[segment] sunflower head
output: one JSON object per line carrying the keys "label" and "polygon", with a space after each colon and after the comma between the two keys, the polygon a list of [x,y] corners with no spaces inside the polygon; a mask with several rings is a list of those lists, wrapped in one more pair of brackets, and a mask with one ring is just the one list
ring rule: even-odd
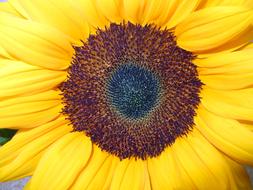
{"label": "sunflower head", "polygon": [[76,190],[95,189],[126,190],[201,189],[250,189],[250,183],[242,165],[253,165],[253,105],[252,99],[253,89],[253,51],[252,47],[253,25],[253,8],[252,0],[233,1],[223,0],[68,0],[10,0],[0,5],[0,127],[19,130],[10,141],[0,148],[0,181],[4,181],[33,175],[25,190]]}
{"label": "sunflower head", "polygon": [[152,25],[147,25],[143,26],[129,22],[121,24],[112,24],[104,30],[98,30],[96,34],[89,37],[86,43],[81,46],[75,48],[76,51],[69,72],[68,80],[63,83],[60,88],[63,93],[65,106],[63,111],[73,125],[74,131],[84,131],[86,135],[90,136],[92,141],[104,150],[121,158],[134,157],[145,159],[159,155],[167,146],[172,144],[177,137],[187,134],[193,126],[193,118],[195,114],[195,110],[200,101],[199,94],[202,84],[198,77],[196,67],[192,62],[195,56],[190,52],[184,50],[177,46],[173,32],[166,29],[163,30]]}

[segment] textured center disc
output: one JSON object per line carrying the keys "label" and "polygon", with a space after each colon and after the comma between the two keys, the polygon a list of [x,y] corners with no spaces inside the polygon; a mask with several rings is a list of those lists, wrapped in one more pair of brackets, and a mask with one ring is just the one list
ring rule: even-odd
{"label": "textured center disc", "polygon": [[123,116],[130,119],[139,119],[143,117],[149,113],[156,104],[159,98],[160,86],[159,82],[154,74],[150,71],[146,69],[136,65],[132,64],[122,64],[113,72],[108,81],[108,85],[107,89],[108,97],[109,101],[118,112]]}
{"label": "textured center disc", "polygon": [[83,132],[86,136],[90,137],[91,141],[103,150],[122,159],[134,157],[144,159],[158,156],[180,136],[187,135],[194,125],[194,119],[195,111],[200,101],[199,93],[201,89],[202,84],[198,77],[197,67],[191,62],[195,57],[192,53],[178,47],[173,32],[166,29],[162,30],[154,25],[150,25],[142,26],[137,24],[127,23],[118,24],[112,23],[103,30],[98,29],[96,34],[92,34],[82,46],[74,47],[75,51],[74,57],[68,72],[68,77],[66,81],[61,84],[60,89],[63,95],[63,102],[64,106],[63,113],[70,122],[73,130]]}

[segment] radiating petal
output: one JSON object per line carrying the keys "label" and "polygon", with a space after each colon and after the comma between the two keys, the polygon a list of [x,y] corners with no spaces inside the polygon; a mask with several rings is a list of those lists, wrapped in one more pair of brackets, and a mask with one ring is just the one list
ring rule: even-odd
{"label": "radiating petal", "polygon": [[19,12],[10,4],[11,3],[7,1],[5,2],[1,2],[0,5],[0,12],[4,12],[20,17],[22,17],[20,13],[19,15]]}
{"label": "radiating petal", "polygon": [[145,183],[145,177],[146,177],[145,173],[147,172],[146,169],[146,161],[140,160],[135,160],[134,158],[132,159],[126,159],[121,161],[116,168],[115,171],[110,189],[112,190],[116,190],[120,189],[121,190],[125,190],[129,189],[129,184],[131,184],[131,189],[135,190],[144,189]]}
{"label": "radiating petal", "polygon": [[87,36],[88,30],[87,24],[84,19],[82,19],[81,15],[78,10],[72,5],[71,1],[65,0],[60,1],[46,0],[48,1],[40,0],[35,1],[31,0],[24,0],[20,1],[14,0],[9,0],[16,8],[20,7],[25,12],[29,19],[43,23],[57,28],[61,31],[70,36],[73,40],[77,41],[84,38],[82,36]]}
{"label": "radiating petal", "polygon": [[77,176],[80,171],[86,164],[90,156],[92,149],[92,147],[90,139],[86,137],[83,133],[76,132],[74,133],[70,133],[66,135],[61,138],[47,150],[41,159],[35,171],[31,180],[31,184],[30,185],[31,189],[42,190],[68,189],[71,185]]}
{"label": "radiating petal", "polygon": [[250,27],[243,32],[238,36],[222,45],[212,49],[210,49],[203,51],[197,53],[198,58],[207,58],[217,54],[217,53],[221,53],[232,52],[238,50],[242,48],[246,45],[252,40],[253,32],[253,25],[250,26]]}
{"label": "radiating petal", "polygon": [[58,86],[62,82],[66,79],[67,72],[63,71],[57,71],[44,69],[40,67],[30,65],[20,61],[16,61],[5,59],[0,59],[0,99],[8,97],[13,97],[19,95],[23,95],[32,94],[49,90],[54,88]]}
{"label": "radiating petal", "polygon": [[172,147],[175,155],[175,159],[177,159],[194,184],[196,189],[228,189],[228,182],[226,163],[217,150],[208,143],[201,135],[194,131],[185,138],[178,139],[176,143]]}
{"label": "radiating petal", "polygon": [[123,18],[125,21],[129,21],[133,23],[139,23],[140,21],[139,16],[142,12],[144,5],[144,1],[138,0],[123,0],[122,3],[122,8],[123,6],[122,12]]}
{"label": "radiating petal", "polygon": [[199,77],[202,82],[207,86],[210,88],[221,90],[233,90],[247,88],[252,86],[253,84],[253,73],[245,73],[247,74],[233,75],[226,75],[222,74],[218,75],[213,75],[203,76],[203,75]]}
{"label": "radiating petal", "polygon": [[[172,147],[172,150],[175,155],[175,158],[188,175],[188,176],[192,181],[196,187],[192,187],[192,189],[238,189],[234,178],[231,176],[233,171],[232,171],[231,167],[222,154],[214,147],[195,129],[185,138],[177,139],[177,140]],[[182,188],[187,190],[187,187]]]}
{"label": "radiating petal", "polygon": [[66,36],[57,30],[46,25],[40,24],[35,22],[14,17],[4,13],[0,13],[0,23],[1,27],[0,32],[0,41],[1,45],[11,56],[28,63],[34,65],[56,70],[60,70],[65,69],[69,66],[73,52],[70,42]]}
{"label": "radiating petal", "polygon": [[28,96],[21,96],[11,99],[2,100],[0,104],[0,128],[32,128],[45,123],[54,119],[59,116],[62,108],[60,97],[58,91],[49,91],[45,92]]}
{"label": "radiating petal", "polygon": [[252,0],[208,0],[204,1],[205,3],[204,2],[201,8],[209,7],[220,6],[226,6],[230,5],[231,7],[231,5],[236,6],[244,6],[250,8],[248,7],[253,7]]}
{"label": "radiating petal", "polygon": [[141,11],[140,22],[142,25],[149,24],[156,20],[160,15],[162,11],[163,7],[165,7],[164,4],[168,3],[167,0],[149,0],[145,2],[145,6],[142,12]]}
{"label": "radiating petal", "polygon": [[181,0],[179,1],[173,1],[178,4],[177,5],[174,9],[173,13],[171,15],[168,19],[167,23],[164,25],[168,28],[172,28],[179,24],[180,23],[190,15],[198,6],[201,1],[202,0],[190,0],[192,1],[186,0]]}
{"label": "radiating petal", "polygon": [[219,47],[228,42],[236,38],[249,28],[252,21],[253,16],[252,11],[244,7],[221,6],[219,7],[213,7],[200,10],[193,13],[183,22],[176,27],[175,33],[177,37],[177,42],[179,46],[187,50],[194,52],[199,52]]}
{"label": "radiating petal", "polygon": [[110,22],[114,22],[119,23],[121,20],[122,22],[122,17],[120,15],[120,10],[115,0],[96,0],[96,6],[98,10],[98,12],[101,12]]}
{"label": "radiating petal", "polygon": [[152,189],[156,190],[165,189],[183,189],[187,187],[191,190],[194,186],[194,185],[191,181],[191,180],[182,169],[177,162],[171,148],[167,148],[161,155],[156,158],[152,158],[148,160],[148,167],[152,188]]}
{"label": "radiating petal", "polygon": [[248,72],[252,72],[253,62],[253,49],[248,47],[248,49],[245,49],[238,51],[223,53],[221,53],[215,54],[207,58],[203,59],[195,59],[194,62],[199,68],[199,71],[200,75],[215,74],[234,74]]}
{"label": "radiating petal", "polygon": [[99,169],[95,174],[89,183],[86,189],[88,190],[99,189],[109,189],[110,183],[114,174],[114,171],[116,166],[119,162],[119,158],[112,156],[111,156],[107,158]]}
{"label": "radiating petal", "polygon": [[244,166],[234,161],[227,157],[225,157],[225,158],[228,163],[230,167],[231,174],[230,178],[233,179],[232,182],[230,186],[231,190],[233,189],[237,190],[239,189],[252,190],[252,187],[250,179],[246,171]]}
{"label": "radiating petal", "polygon": [[[95,145],[93,145],[93,149],[92,154],[89,161],[86,165],[82,170],[70,189],[73,190],[87,189],[90,183],[96,175],[97,173],[106,161],[108,159],[109,155],[108,153],[103,151]],[[106,179],[105,180],[106,176],[104,176],[104,181],[100,182],[102,183],[105,183]],[[99,184],[102,185],[104,184]],[[109,170],[108,171],[109,173]]]}
{"label": "radiating petal", "polygon": [[66,124],[64,117],[60,117],[55,120],[30,130],[19,130],[17,134],[6,144],[0,148],[0,180],[3,181],[20,178],[27,176],[32,174],[37,166],[39,160],[43,154],[45,149],[51,144],[59,138],[73,129],[70,126]]}
{"label": "radiating petal", "polygon": [[[129,185],[131,182],[131,189],[135,190],[144,189],[146,173],[146,162],[142,160],[133,160],[132,162],[131,160],[125,172],[124,177],[121,182],[120,188],[118,189],[127,190],[129,189]],[[112,179],[112,183],[113,185],[113,181]],[[112,188],[113,190],[113,186],[112,184]]]}
{"label": "radiating petal", "polygon": [[81,16],[82,19],[89,23],[90,26],[96,29],[99,28],[103,28],[108,25],[109,25],[109,22],[101,12],[99,12],[99,10],[96,6],[96,2],[92,0],[76,0],[74,4],[75,4],[77,10],[80,12]]}
{"label": "radiating petal", "polygon": [[228,118],[242,120],[247,120],[252,121],[253,119],[253,114],[252,93],[252,89],[246,89],[235,91],[223,91],[215,90],[207,88],[204,88],[201,93],[201,103],[206,109],[215,114],[223,117]]}
{"label": "radiating petal", "polygon": [[198,115],[195,119],[196,126],[201,133],[213,144],[219,149],[233,159],[245,164],[253,165],[253,133],[249,130],[241,125],[238,121],[231,119],[221,117],[209,112],[201,106],[198,111]]}

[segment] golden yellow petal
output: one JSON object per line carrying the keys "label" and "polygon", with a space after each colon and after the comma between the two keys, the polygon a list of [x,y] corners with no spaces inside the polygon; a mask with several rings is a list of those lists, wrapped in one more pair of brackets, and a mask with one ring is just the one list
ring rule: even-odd
{"label": "golden yellow petal", "polygon": [[175,33],[177,37],[177,42],[179,46],[187,50],[194,52],[199,52],[219,47],[241,35],[245,31],[248,29],[252,21],[253,16],[252,11],[244,7],[226,6],[221,6],[217,7],[213,7],[200,10],[193,13],[185,20],[176,27]]}
{"label": "golden yellow petal", "polygon": [[173,13],[171,15],[168,19],[167,23],[164,25],[168,28],[172,28],[176,26],[180,23],[185,19],[189,17],[190,14],[194,12],[194,11],[198,6],[201,2],[201,0],[190,0],[192,1],[186,0],[181,0],[179,1],[173,1],[177,4],[175,8],[174,9]]}
{"label": "golden yellow petal", "polygon": [[122,12],[121,14],[124,20],[129,21],[133,23],[139,23],[140,21],[139,16],[143,10],[144,2],[140,0],[123,0],[122,3],[122,8],[123,6]]}
{"label": "golden yellow petal", "polygon": [[253,135],[252,131],[249,130],[241,125],[238,121],[231,119],[221,117],[209,112],[204,108],[201,105],[198,110],[198,115],[195,119],[196,126],[201,133],[213,144],[219,149],[233,159],[245,164],[253,165],[253,140],[252,142]]}
{"label": "golden yellow petal", "polygon": [[7,1],[5,2],[1,2],[0,5],[0,12],[4,12],[20,17],[22,17],[21,13],[20,15],[19,12],[10,4],[11,3]]}
{"label": "golden yellow petal", "polygon": [[[194,184],[195,187],[189,186],[193,189],[219,189],[219,188],[223,189],[227,189],[228,184],[228,180],[224,176],[224,172],[226,172],[224,164],[225,164],[219,154],[204,138],[200,136],[195,132],[195,135],[189,134],[187,138],[182,138],[177,140],[174,144],[172,148],[175,155],[175,159],[177,159],[182,167],[188,175]],[[206,155],[202,155],[203,153],[209,155],[213,155],[208,157]],[[214,168],[215,165],[220,166]],[[212,170],[209,169],[212,168]]]}
{"label": "golden yellow petal", "polygon": [[[178,168],[176,161],[174,160],[174,156],[172,151],[171,148],[168,148],[162,152],[161,155],[155,158],[148,159],[148,169],[151,181],[152,189],[156,190],[163,189],[178,189],[183,188],[186,183],[182,180],[180,175],[180,171]],[[187,186],[189,187],[188,183]]]}
{"label": "golden yellow petal", "polygon": [[82,133],[78,132],[74,132],[66,135],[61,138],[48,149],[43,156],[40,161],[35,171],[31,180],[30,188],[38,190],[56,190],[54,189],[60,190],[64,190],[69,188],[81,170],[87,162],[90,156],[92,149],[91,141]]}
{"label": "golden yellow petal", "polygon": [[76,8],[79,12],[81,16],[81,18],[89,24],[91,28],[92,27],[96,29],[99,28],[103,28],[109,24],[109,22],[101,12],[99,12],[99,10],[96,6],[96,2],[92,0],[76,0],[74,4],[75,4]]}
{"label": "golden yellow petal", "polygon": [[[179,9],[178,8],[179,5],[178,0],[167,0],[157,1],[158,0],[154,1],[155,5],[153,5],[153,7],[158,8],[157,15],[154,15],[153,12],[149,13],[150,14],[151,14],[154,20],[154,23],[159,26],[167,27],[166,24],[171,21],[171,18],[176,15]],[[151,20],[150,20],[151,22],[153,21]],[[182,4],[184,3],[183,1]]]}
{"label": "golden yellow petal", "polygon": [[215,114],[221,116],[225,118],[228,118],[242,120],[247,120],[252,121],[253,119],[253,113],[252,94],[252,89],[246,89],[234,91],[223,91],[215,90],[207,88],[203,88],[203,89],[201,93],[202,100],[201,98],[201,103],[206,109]]}
{"label": "golden yellow petal", "polygon": [[119,23],[121,20],[122,22],[122,17],[120,15],[120,10],[115,0],[96,0],[96,5],[98,12],[101,12],[110,22],[114,22]]}
{"label": "golden yellow petal", "polygon": [[217,74],[236,74],[237,72],[242,73],[249,71],[250,71],[253,60],[253,49],[248,47],[247,49],[231,52],[213,54],[213,55],[204,59],[195,59],[193,62],[199,67],[199,71],[200,75]]}
{"label": "golden yellow petal", "polygon": [[[88,162],[85,167],[84,167],[80,173],[80,174],[70,189],[73,190],[87,189],[90,183],[96,175],[99,170],[103,165],[106,161],[108,159],[110,159],[108,153],[103,151],[95,145],[93,145],[93,149],[92,154]],[[105,178],[103,182],[100,183],[106,183],[105,182]],[[103,184],[99,184],[101,185]]]}
{"label": "golden yellow petal", "polygon": [[[128,161],[130,162],[130,163],[125,171],[124,176],[121,181],[120,187],[117,189],[128,190],[129,188],[129,184],[131,184],[131,189],[133,190],[137,190],[144,189],[145,183],[145,179],[147,170],[146,165],[146,161],[144,161],[139,159],[137,160],[133,159]],[[114,189],[113,183],[114,179],[112,179],[112,187],[110,188]],[[117,173],[114,174],[117,175]],[[116,170],[117,172],[117,167]],[[116,187],[115,188],[116,190]]]}
{"label": "golden yellow petal", "polygon": [[17,134],[6,144],[0,148],[0,181],[4,181],[7,180],[20,178],[26,176],[31,175],[35,169],[40,158],[43,154],[43,151],[51,144],[59,138],[65,134],[70,132],[73,129],[68,125],[67,125],[64,117],[60,117],[60,118],[41,126],[35,128],[30,130],[19,130]]}
{"label": "golden yellow petal", "polygon": [[29,0],[21,0],[23,1],[10,0],[11,3],[17,7],[21,7],[27,15],[29,19],[43,23],[47,25],[50,25],[57,28],[61,31],[68,35],[75,41],[82,39],[84,35],[87,36],[88,30],[87,24],[85,24],[85,20],[83,20],[78,10],[74,7],[72,5],[71,1],[66,0],[58,1],[53,1],[35,0],[37,1]]}
{"label": "golden yellow petal", "polygon": [[28,96],[21,96],[11,99],[2,100],[0,103],[0,124],[1,122],[0,128],[32,128],[45,123],[59,116],[62,108],[61,100],[59,95],[59,91],[49,91],[45,92]]}
{"label": "golden yellow petal", "polygon": [[238,36],[222,45],[215,48],[202,51],[198,52],[198,58],[204,58],[212,56],[218,54],[216,53],[232,52],[239,49],[243,48],[246,45],[252,40],[253,32],[253,25],[252,25],[249,27],[243,32]]}
{"label": "golden yellow petal", "polygon": [[[108,181],[106,180],[111,181],[112,176],[116,165],[119,161],[119,158],[113,156],[109,156],[104,162],[97,172],[95,174],[89,183],[86,189],[88,190],[99,189],[109,189],[110,182],[109,183],[107,186],[106,181]],[[109,177],[108,175],[109,173]]]}
{"label": "golden yellow petal", "polygon": [[25,20],[20,18],[16,18],[7,14],[0,13],[0,23],[1,27],[0,32],[0,41],[1,45],[11,56],[15,58],[26,62],[33,65],[37,65],[43,67],[56,70],[61,70],[65,69],[69,66],[73,52],[69,39],[64,34],[57,30],[49,26],[37,23],[29,20]]}
{"label": "golden yellow petal", "polygon": [[62,82],[66,79],[67,72],[63,71],[57,71],[44,69],[40,67],[30,65],[20,61],[16,61],[5,59],[0,59],[0,99],[17,96],[18,95],[25,95],[32,94],[49,90],[54,88],[58,86]]}
{"label": "golden yellow petal", "polygon": [[253,7],[252,0],[208,0],[204,1],[205,3],[204,2],[201,8],[209,7],[220,6],[229,6],[227,5],[234,6],[244,6],[250,8],[248,7]]}
{"label": "golden yellow petal", "polygon": [[22,129],[27,128],[33,128],[51,121],[59,116],[61,111],[62,111],[62,105],[60,105],[44,110],[42,110],[38,112],[27,114],[15,115],[17,116],[1,118],[0,120],[1,124],[0,128]]}
{"label": "golden yellow petal", "polygon": [[28,19],[30,18],[27,12],[22,6],[23,5],[21,5],[19,0],[8,0],[8,1],[19,13],[20,14],[25,18]]}
{"label": "golden yellow petal", "polygon": [[119,163],[115,169],[114,175],[112,181],[110,188],[112,190],[118,190],[120,188],[121,182],[124,177],[125,173],[130,162],[131,161],[124,159],[126,160],[123,160]]}
{"label": "golden yellow petal", "polygon": [[225,158],[228,163],[230,167],[230,171],[231,173],[230,178],[232,179],[230,185],[230,189],[233,190],[242,190],[240,189],[251,190],[252,188],[252,186],[248,175],[244,167],[240,164],[234,161],[227,157],[225,157]]}
{"label": "golden yellow petal", "polygon": [[166,0],[147,0],[146,2],[145,0],[145,5],[143,10],[140,14],[140,21],[139,21],[142,25],[149,24],[153,22],[160,16],[164,6],[164,2],[166,4],[169,2]]}
{"label": "golden yellow petal", "polygon": [[110,167],[107,171],[105,176],[106,180],[105,183],[103,180],[103,187],[100,189],[105,190],[110,189],[110,184],[111,186],[112,179],[114,175],[115,169],[119,163],[120,161],[120,159],[119,158],[115,156],[111,156],[110,159],[108,156],[108,160],[111,160],[112,159]]}
{"label": "golden yellow petal", "polygon": [[253,73],[240,73],[236,75],[227,75],[223,74],[211,75],[200,75],[199,78],[205,85],[209,88],[220,90],[236,90],[246,88],[250,88],[253,84]]}

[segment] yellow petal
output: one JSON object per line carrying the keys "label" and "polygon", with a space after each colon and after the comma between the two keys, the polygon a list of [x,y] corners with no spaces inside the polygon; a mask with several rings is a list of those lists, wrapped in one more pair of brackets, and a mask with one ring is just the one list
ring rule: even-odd
{"label": "yellow petal", "polygon": [[22,17],[19,13],[10,3],[11,2],[5,1],[7,2],[1,2],[0,5],[0,12],[4,12],[20,17]]}
{"label": "yellow petal", "polygon": [[253,117],[253,107],[251,103],[252,101],[252,89],[245,89],[238,91],[221,91],[204,88],[201,93],[201,97],[202,97],[201,103],[206,109],[215,114],[223,117],[228,118],[242,120],[247,120],[252,121]]}
{"label": "yellow petal", "polygon": [[240,124],[244,127],[253,132],[253,122],[251,121],[249,121],[239,120]]}
{"label": "yellow petal", "polygon": [[123,12],[121,14],[123,15],[123,19],[127,21],[129,21],[133,23],[139,23],[139,15],[142,10],[142,6],[144,6],[144,2],[143,4],[141,0],[123,0]]}
{"label": "yellow petal", "polygon": [[241,48],[242,50],[253,49],[253,43],[251,42]]}
{"label": "yellow petal", "polygon": [[202,107],[198,108],[198,115],[195,119],[196,126],[201,133],[213,144],[219,149],[226,154],[232,158],[242,163],[247,164],[253,165],[253,140],[252,142],[253,135],[252,131],[249,130],[241,125],[238,121],[231,119],[223,118],[219,116],[213,114],[209,112]]}
{"label": "yellow petal", "polygon": [[199,52],[215,48],[221,46],[226,43],[241,35],[251,24],[253,15],[251,10],[243,7],[223,6],[218,7],[213,7],[200,10],[193,13],[183,22],[177,26],[175,33],[177,37],[177,42],[179,46],[187,50],[194,52]]}
{"label": "yellow petal", "polygon": [[115,1],[116,0],[96,0],[96,6],[99,12],[101,12],[110,22],[114,22],[119,23],[119,22],[123,20],[122,19],[120,15],[120,11]]}
{"label": "yellow petal", "polygon": [[232,189],[236,190],[240,189],[251,190],[252,188],[252,186],[248,175],[244,167],[240,164],[234,161],[227,157],[225,157],[225,158],[228,163],[230,167],[231,175],[231,182],[235,182],[230,184],[231,188],[229,189],[234,190]]}
{"label": "yellow petal", "polygon": [[143,25],[149,24],[156,20],[161,14],[163,8],[165,8],[164,4],[168,3],[168,1],[166,0],[147,0],[149,1],[145,1],[145,6],[143,10],[140,14],[140,23]]}
{"label": "yellow petal", "polygon": [[92,0],[76,0],[74,4],[75,4],[76,8],[80,13],[81,14],[81,18],[85,21],[89,23],[89,25],[96,29],[99,28],[103,28],[109,24],[109,21],[104,17],[102,13],[100,13],[98,8],[96,6],[96,2]]}
{"label": "yellow petal", "polygon": [[59,116],[62,108],[61,101],[59,96],[59,92],[55,91],[49,91],[42,93],[36,94],[29,96],[17,97],[12,99],[8,99],[1,101],[0,106],[0,124],[1,122],[0,128],[32,128],[45,123]]}
{"label": "yellow petal", "polygon": [[66,79],[67,72],[63,71],[56,71],[44,69],[39,67],[30,65],[23,62],[4,59],[0,59],[0,98],[12,97],[18,95],[31,94],[45,91],[56,87],[62,82]]}
{"label": "yellow petal", "polygon": [[70,133],[64,136],[51,146],[41,159],[35,171],[31,180],[31,184],[30,185],[31,189],[42,190],[48,189],[55,190],[55,189],[62,190],[67,189],[73,182],[82,168],[84,167],[88,160],[90,156],[92,149],[91,141],[82,133],[76,132],[74,133]]}
{"label": "yellow petal", "polygon": [[177,166],[177,163],[175,162],[173,153],[170,148],[168,148],[161,153],[161,155],[155,158],[152,158],[148,160],[148,167],[152,188],[152,189],[156,190],[163,189],[183,189],[190,186],[191,185],[187,184],[187,180],[182,180],[180,171]]}
{"label": "yellow petal", "polygon": [[168,28],[172,28],[179,24],[181,22],[191,14],[198,6],[201,1],[199,0],[190,0],[192,1],[186,0],[181,0],[179,1],[173,1],[178,4],[177,5],[174,10],[172,15],[168,18],[168,22],[164,25]]}
{"label": "yellow petal", "polygon": [[[189,133],[187,138],[178,139],[176,143],[175,142],[172,148],[174,153],[175,153],[175,157],[179,162],[185,171],[189,176],[197,189],[227,189],[228,184],[228,180],[224,174],[226,171],[224,168],[224,162],[217,151],[202,137],[198,135],[195,133],[193,136]],[[213,166],[217,165],[217,167]],[[208,155],[201,155],[206,154]],[[194,135],[196,134],[196,137]]]}
{"label": "yellow petal", "polygon": [[31,64],[40,66],[51,69],[57,70],[61,70],[65,69],[69,66],[73,52],[70,42],[66,36],[60,32],[48,26],[27,20],[22,19],[13,17],[7,14],[1,13],[0,16],[0,23],[1,27],[0,32],[0,41],[2,46],[8,53],[14,57]]}
{"label": "yellow petal", "polygon": [[10,2],[16,6],[21,7],[31,20],[37,21],[57,28],[61,31],[70,36],[72,39],[76,41],[82,39],[83,35],[87,33],[88,32],[86,23],[85,25],[85,20],[82,20],[82,19],[77,9],[71,5],[71,1],[64,0],[57,3],[57,1],[53,1],[49,0],[50,1],[39,0],[35,1],[29,0],[18,1],[14,0],[10,0]]}
{"label": "yellow petal", "polygon": [[233,75],[218,74],[216,75],[200,75],[199,78],[208,88],[216,89],[221,90],[235,90],[239,89],[248,88],[252,86],[253,84],[253,73],[239,73],[241,74]]}
{"label": "yellow petal", "polygon": [[51,144],[59,138],[65,134],[70,132],[73,129],[67,125],[65,120],[62,116],[54,121],[48,123],[39,127],[29,130],[21,130],[6,144],[0,148],[0,181],[2,181],[20,178],[26,176],[31,175],[35,169],[40,158],[43,154],[43,151]]}
{"label": "yellow petal", "polygon": [[194,60],[194,64],[196,64],[199,68],[200,74],[226,74],[227,72],[231,73],[233,70],[232,74],[236,74],[234,70],[237,70],[237,72],[244,72],[248,70],[246,69],[251,69],[253,60],[253,49],[249,48],[250,49],[245,49],[243,50],[225,53],[221,53],[215,54],[207,58],[203,59],[196,59]]}
{"label": "yellow petal", "polygon": [[37,126],[41,125],[50,121],[56,118],[60,115],[60,113],[62,110],[62,105],[58,105],[60,106],[53,107],[46,110],[43,110],[37,113],[33,113],[22,115],[16,115],[15,117],[11,117],[1,118],[1,124],[0,128],[9,128],[13,129],[28,128],[33,128]]}
{"label": "yellow petal", "polygon": [[27,19],[30,18],[27,12],[22,6],[23,5],[21,5],[19,0],[8,0],[8,1],[19,13],[20,14],[25,18]]}
{"label": "yellow petal", "polygon": [[17,159],[17,163],[15,163],[16,160],[15,160],[11,163],[7,164],[5,167],[1,168],[0,169],[0,181],[2,182],[11,180],[20,179],[32,175],[43,153],[44,152],[39,152],[41,153],[34,154],[30,154],[28,158],[23,156],[22,158],[18,157]]}
{"label": "yellow petal", "polygon": [[144,189],[145,184],[146,170],[146,161],[140,160],[136,160],[133,158],[131,159],[125,159],[120,162],[116,168],[115,171],[110,189],[113,190],[125,190],[129,189],[129,184],[131,184],[131,189],[135,190]]}
{"label": "yellow petal", "polygon": [[[125,172],[124,177],[123,177],[119,188],[118,189],[124,190],[128,190],[129,188],[129,184],[131,184],[131,189],[133,190],[137,190],[144,189],[146,173],[147,168],[146,167],[146,161],[141,160],[137,159],[139,160],[131,160]],[[114,178],[112,181],[112,183],[113,184],[113,183]],[[113,185],[112,186],[112,190],[113,189]],[[117,175],[117,173],[114,174]],[[116,170],[117,172],[117,167]]]}
{"label": "yellow petal", "polygon": [[0,59],[4,59],[8,58],[9,59],[13,59],[13,57],[6,51],[4,47],[2,47],[1,43],[0,46]]}
{"label": "yellow petal", "polygon": [[215,48],[202,51],[198,52],[198,58],[204,58],[212,56],[218,54],[216,53],[232,52],[242,48],[246,45],[252,40],[253,32],[253,26],[252,24],[249,28],[244,31],[238,36],[222,45]]}
{"label": "yellow petal", "polygon": [[119,162],[119,158],[112,156],[110,156],[105,160],[103,164],[95,174],[93,178],[88,185],[86,189],[88,190],[99,189],[106,189],[106,185],[107,187],[107,189],[109,189],[108,185],[106,183],[107,180],[111,181],[112,176],[115,168],[115,165]]}
{"label": "yellow petal", "polygon": [[115,169],[112,181],[110,188],[112,190],[119,190],[121,183],[122,180],[124,176],[128,166],[130,162],[128,159],[123,159],[125,160],[120,161]]}
{"label": "yellow petal", "polygon": [[252,7],[253,5],[252,6],[252,1],[250,0],[207,0],[205,1],[204,2],[202,8],[208,7],[221,6],[239,6]]}
{"label": "yellow petal", "polygon": [[86,165],[80,173],[80,174],[70,189],[73,190],[87,189],[90,183],[96,175],[99,170],[103,165],[108,158],[109,156],[110,155],[106,152],[101,151],[96,145],[93,145],[93,150],[90,159]]}

